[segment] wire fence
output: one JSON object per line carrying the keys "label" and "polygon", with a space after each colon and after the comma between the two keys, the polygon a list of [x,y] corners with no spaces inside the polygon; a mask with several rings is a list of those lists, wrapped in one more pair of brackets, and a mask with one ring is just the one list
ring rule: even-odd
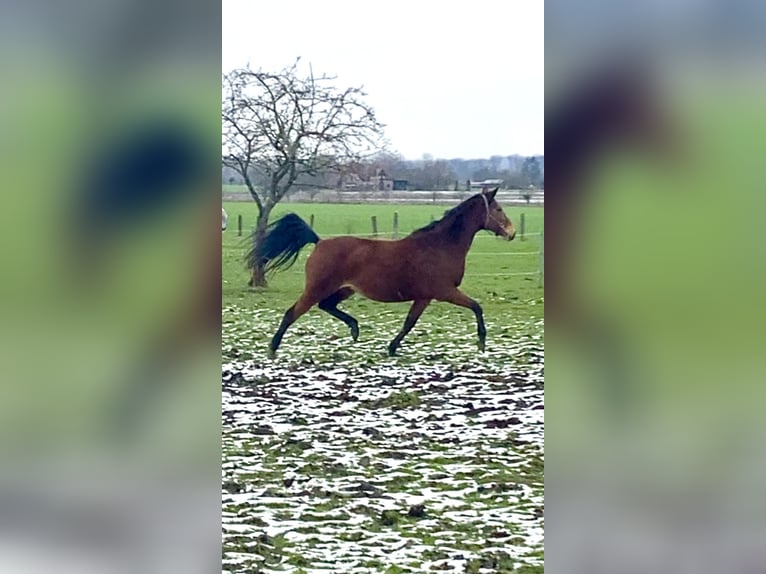
{"label": "wire fence", "polygon": [[[523,242],[528,238],[539,237],[537,250],[515,251],[470,251],[468,256],[519,257],[537,257],[537,268],[533,271],[529,271],[486,273],[472,273],[471,276],[480,277],[538,276],[539,287],[544,287],[544,231],[530,232],[525,231],[524,216],[522,213],[521,226],[517,234],[517,239]],[[407,233],[401,233],[398,227],[398,218],[395,214],[394,219],[393,231],[379,232],[377,226],[377,218],[372,215],[371,220],[372,231],[368,233],[325,234],[321,236],[328,238],[352,235],[356,237],[375,239],[399,239]],[[246,239],[243,232],[243,221],[242,214],[237,214],[237,230],[228,228],[227,231],[234,232],[243,239],[236,245],[224,245],[223,250],[241,250]],[[484,240],[497,239],[491,235],[477,235],[474,239]],[[289,271],[295,273],[303,273],[302,269],[296,267]],[[314,215],[310,219],[310,226],[314,227]],[[307,255],[303,255],[297,261],[304,261]]]}

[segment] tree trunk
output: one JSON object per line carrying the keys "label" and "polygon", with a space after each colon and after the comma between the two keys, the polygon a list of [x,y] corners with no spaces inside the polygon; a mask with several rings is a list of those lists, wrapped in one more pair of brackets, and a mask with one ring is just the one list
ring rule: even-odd
{"label": "tree trunk", "polygon": [[263,287],[267,286],[267,284],[263,268],[261,265],[253,266],[252,275],[248,285],[255,287]]}
{"label": "tree trunk", "polygon": [[[254,244],[256,248],[256,253],[265,236],[269,216],[271,209],[264,206],[260,213],[256,224],[255,233],[253,237]],[[253,264],[251,277],[248,284],[252,287],[265,287],[267,284],[263,262],[257,261]]]}

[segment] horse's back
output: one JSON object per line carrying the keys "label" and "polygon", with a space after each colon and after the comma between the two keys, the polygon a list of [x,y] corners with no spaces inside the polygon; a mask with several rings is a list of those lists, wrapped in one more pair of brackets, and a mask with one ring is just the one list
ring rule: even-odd
{"label": "horse's back", "polygon": [[369,239],[350,236],[340,236],[331,238],[323,239],[319,242],[307,262],[307,268],[326,269],[347,278],[358,273],[362,267],[374,267],[385,269],[397,262],[399,249],[396,241]]}

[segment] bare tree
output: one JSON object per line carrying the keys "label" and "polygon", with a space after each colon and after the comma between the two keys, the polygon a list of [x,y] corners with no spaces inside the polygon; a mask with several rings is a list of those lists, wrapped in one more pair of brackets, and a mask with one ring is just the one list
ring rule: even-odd
{"label": "bare tree", "polygon": [[404,172],[404,159],[400,154],[391,151],[387,151],[375,155],[372,159],[372,163],[376,169],[382,169],[390,177],[399,180]]}
{"label": "bare tree", "polygon": [[364,100],[366,95],[361,87],[337,88],[335,77],[325,75],[315,76],[310,68],[304,72],[299,70],[300,59],[278,72],[254,71],[248,67],[234,70],[223,76],[222,129],[223,163],[241,175],[258,209],[258,217],[253,236],[253,245],[248,255],[248,266],[252,271],[251,285],[265,286],[263,263],[256,255],[265,234],[271,212],[301,178],[331,171],[344,164],[367,156],[383,147],[383,126],[377,119],[374,111]]}

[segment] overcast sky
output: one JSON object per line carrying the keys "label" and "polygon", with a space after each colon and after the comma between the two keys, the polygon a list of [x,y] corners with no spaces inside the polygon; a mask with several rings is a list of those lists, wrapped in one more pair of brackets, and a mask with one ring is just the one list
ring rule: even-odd
{"label": "overcast sky", "polygon": [[429,153],[438,158],[478,158],[492,155],[543,154],[544,133],[544,0],[474,0],[459,2],[424,0],[312,0],[288,0],[284,2],[267,2],[260,0],[223,0],[223,72],[249,63],[253,68],[279,69],[299,56],[312,64],[315,73],[337,75],[340,86],[363,85],[368,94],[368,102],[375,108],[393,148],[410,160]]}

